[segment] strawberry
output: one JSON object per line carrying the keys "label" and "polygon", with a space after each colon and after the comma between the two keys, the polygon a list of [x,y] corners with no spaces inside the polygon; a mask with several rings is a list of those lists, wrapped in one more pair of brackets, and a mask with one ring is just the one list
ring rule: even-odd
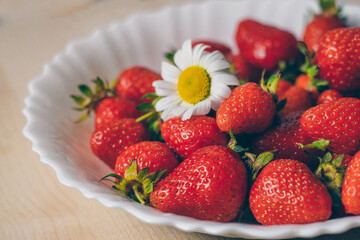
{"label": "strawberry", "polygon": [[179,163],[177,159],[169,147],[164,143],[159,142],[155,141],[144,141],[133,145],[129,147],[120,154],[117,158],[114,172],[120,176],[125,177],[125,171],[130,165],[133,159],[135,159],[137,164],[137,170],[139,171],[147,167],[150,169],[148,173],[157,172],[155,171],[167,170],[163,176],[164,177],[168,175],[177,167]]}
{"label": "strawberry", "polygon": [[141,112],[136,109],[137,105],[135,101],[119,96],[113,97],[107,97],[100,101],[96,107],[95,112],[95,128],[99,128],[102,126],[114,121],[124,118],[136,118],[140,116]]}
{"label": "strawberry", "polygon": [[326,139],[330,141],[329,150],[338,153],[354,154],[360,147],[360,100],[355,98],[342,98],[335,101],[315,106],[305,111],[300,120],[303,129],[313,140]]}
{"label": "strawberry", "polygon": [[278,97],[284,99],[284,97],[283,96],[288,89],[293,86],[292,83],[284,79],[279,79],[276,90],[276,95],[277,93]]}
{"label": "strawberry", "polygon": [[291,86],[280,98],[279,96],[279,101],[286,99],[286,103],[284,107],[278,114],[282,117],[292,112],[300,111],[304,111],[311,107],[312,107],[312,99],[309,93],[305,90],[296,86]]}
{"label": "strawberry", "polygon": [[320,43],[319,48],[315,56],[315,60],[320,70],[319,75],[320,77],[329,81],[330,83],[329,87],[339,91],[356,91],[360,89],[360,74],[359,76],[360,68],[360,53],[359,49],[360,41],[360,27],[356,28],[341,28],[329,31],[325,34]]}
{"label": "strawberry", "polygon": [[228,54],[227,56],[226,54],[226,58],[230,63],[232,67],[232,71],[237,74],[237,77],[242,80],[248,80],[252,82],[258,82],[261,76],[261,69],[245,60],[245,58],[240,54],[236,55],[232,54]]}
{"label": "strawberry", "polygon": [[241,53],[247,61],[262,68],[268,69],[272,69],[278,65],[280,61],[285,61],[296,58],[299,52],[297,48],[297,40],[291,33],[272,26],[266,25],[250,19],[246,19],[240,22],[239,22],[236,33],[236,43]]}
{"label": "strawberry", "polygon": [[352,213],[350,214],[360,215],[360,203],[359,205],[360,199],[360,151],[358,151],[354,156],[351,161],[346,170],[342,189],[342,202],[345,207],[346,214],[347,213]]}
{"label": "strawberry", "polygon": [[331,102],[339,99],[343,97],[343,95],[339,92],[335,90],[331,89],[327,90],[325,90],[325,91],[321,93],[318,99],[317,104],[321,104]]}
{"label": "strawberry", "polygon": [[258,133],[263,131],[271,125],[276,111],[276,105],[272,95],[257,84],[250,82],[240,86],[234,89],[231,94],[220,106],[216,114],[216,122],[221,131],[229,132],[232,129],[233,134],[248,133]]}
{"label": "strawberry", "polygon": [[[312,143],[312,139],[302,130],[299,119],[301,118],[303,111],[300,112],[293,112],[282,118],[280,124],[271,128],[260,134],[255,136],[252,141],[251,146],[251,151],[256,154],[259,154],[263,152],[276,150],[276,157],[281,158],[297,160],[304,163],[312,169],[315,169],[318,164],[318,162],[304,152],[301,147],[297,143],[305,145]],[[313,154],[319,154],[317,150],[308,150]]]}
{"label": "strawberry", "polygon": [[230,47],[222,43],[214,41],[206,40],[195,40],[194,42],[193,40],[192,47],[193,47],[199,44],[203,44],[209,46],[209,47],[204,50],[208,52],[218,51],[222,53],[223,55],[227,55],[227,54],[231,53],[231,51]]}
{"label": "strawberry", "polygon": [[211,145],[215,145],[226,146],[227,142],[227,137],[225,133],[221,132],[216,123],[216,121],[214,118],[206,116],[193,116],[188,120],[182,121],[180,117],[171,118],[163,123],[161,129],[161,134],[166,143],[183,159],[187,158],[193,152],[200,148]]}
{"label": "strawberry", "polygon": [[287,159],[279,159],[271,162],[264,167],[253,184],[250,191],[249,200],[250,209],[258,222],[264,225],[293,224],[300,224],[309,223],[327,220],[331,214],[331,198],[326,188],[315,176],[305,164],[298,161]]}
{"label": "strawberry", "polygon": [[119,120],[111,122],[108,124],[101,127],[93,132],[91,136],[90,143],[91,148],[94,154],[107,164],[110,168],[114,169],[117,157],[126,149],[132,145],[141,141],[145,141],[149,138],[149,134],[142,124],[136,122],[135,119],[129,118],[124,118]]}
{"label": "strawberry", "polygon": [[159,182],[150,196],[150,204],[161,211],[183,215],[199,219],[223,222],[227,222],[233,220],[238,214],[244,202],[247,189],[247,173],[244,164],[230,153],[228,148],[219,146],[208,146],[197,150],[185,160],[168,176]]}
{"label": "strawberry", "polygon": [[303,40],[306,44],[311,52],[314,51],[318,51],[319,43],[323,35],[330,30],[338,28],[344,28],[345,24],[339,16],[340,12],[340,8],[336,7],[335,0],[319,0],[319,2],[322,12],[314,17],[306,26],[303,36]]}
{"label": "strawberry", "polygon": [[157,73],[150,70],[144,67],[138,66],[133,66],[122,71],[119,76],[117,84],[115,86],[115,92],[119,95],[132,99],[136,101],[140,101],[142,97],[146,94],[153,93],[155,91],[151,83],[156,80],[160,80],[161,76]]}
{"label": "strawberry", "polygon": [[312,84],[310,79],[307,74],[302,74],[298,76],[295,81],[295,86],[302,88],[309,92],[314,102],[316,102],[319,96],[319,92],[317,88]]}

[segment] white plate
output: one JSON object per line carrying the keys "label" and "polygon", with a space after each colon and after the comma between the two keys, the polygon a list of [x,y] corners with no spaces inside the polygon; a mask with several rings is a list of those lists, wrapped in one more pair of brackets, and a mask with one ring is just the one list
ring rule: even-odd
{"label": "white plate", "polygon": [[[144,206],[112,194],[108,187],[98,183],[99,179],[110,172],[110,169],[93,155],[89,146],[89,138],[94,126],[91,119],[83,124],[75,126],[74,121],[79,115],[70,109],[75,105],[68,95],[76,93],[78,84],[86,83],[98,76],[109,80],[114,78],[122,69],[134,65],[141,65],[160,71],[160,63],[163,59],[163,53],[174,47],[178,48],[183,41],[189,38],[195,39],[206,38],[220,41],[230,45],[235,52],[234,33],[238,21],[246,17],[250,17],[279,26],[292,32],[299,38],[305,23],[304,17],[309,9],[317,9],[316,2],[308,0],[245,0],[243,1],[210,1],[201,3],[171,6],[155,11],[139,13],[125,20],[96,31],[89,37],[71,42],[62,53],[56,55],[52,62],[45,65],[42,75],[32,80],[29,85],[30,96],[26,98],[26,106],[23,111],[27,119],[23,134],[33,142],[33,150],[39,154],[41,161],[53,167],[60,182],[65,185],[80,190],[85,197],[98,200],[107,207],[120,208],[148,223],[173,226],[184,231],[191,231],[231,237],[274,239],[298,237],[312,237],[323,234],[334,234],[344,232],[351,228],[360,226],[360,216],[348,217],[310,224],[298,225],[265,226],[239,223],[219,223],[199,220],[160,212],[150,207]],[[343,10],[351,25],[360,26],[360,5],[346,5]]]}

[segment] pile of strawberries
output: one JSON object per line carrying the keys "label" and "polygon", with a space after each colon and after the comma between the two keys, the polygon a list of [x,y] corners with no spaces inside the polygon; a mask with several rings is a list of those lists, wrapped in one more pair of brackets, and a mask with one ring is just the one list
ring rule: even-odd
{"label": "pile of strawberries", "polygon": [[[84,96],[71,96],[85,113],[78,121],[83,121],[91,112],[95,112],[95,129],[90,140],[92,152],[115,172],[101,179],[112,181],[114,190],[121,195],[129,197],[143,204],[149,204],[160,211],[174,213],[199,219],[223,222],[236,221],[248,221],[252,218],[263,225],[278,224],[310,223],[360,212],[360,27],[348,28],[340,15],[340,11],[333,1],[320,1],[323,12],[315,16],[307,25],[301,43],[290,32],[250,19],[242,20],[237,26],[235,38],[240,54],[235,54],[224,44],[207,40],[193,41],[193,46],[199,43],[209,45],[208,51],[220,51],[231,64],[231,69],[239,79],[240,86],[234,87],[230,96],[222,103],[217,111],[212,111],[205,116],[193,116],[184,122],[179,116],[162,122],[159,113],[155,111],[154,104],[159,100],[151,83],[162,78],[159,74],[140,66],[135,66],[122,71],[117,79],[109,84],[97,77],[94,90],[85,85],[78,86]],[[173,53],[166,56],[171,60]]]}

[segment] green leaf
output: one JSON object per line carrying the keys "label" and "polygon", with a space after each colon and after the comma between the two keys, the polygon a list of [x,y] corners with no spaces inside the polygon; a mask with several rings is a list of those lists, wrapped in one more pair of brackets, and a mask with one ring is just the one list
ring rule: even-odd
{"label": "green leaf", "polygon": [[126,180],[135,180],[137,176],[137,166],[136,159],[133,159],[131,163],[125,171],[124,176]]}
{"label": "green leaf", "polygon": [[93,96],[93,92],[92,91],[87,85],[82,84],[78,86],[79,90],[86,96],[90,98]]}
{"label": "green leaf", "polygon": [[256,159],[254,165],[256,167],[262,167],[266,165],[272,160],[273,160],[274,156],[274,153],[272,152],[266,152],[259,154]]}
{"label": "green leaf", "polygon": [[174,57],[176,52],[176,50],[172,50],[172,51],[165,53],[164,56],[168,61],[174,65],[176,65],[174,61]]}
{"label": "green leaf", "polygon": [[140,181],[144,179],[149,172],[149,167],[148,167],[141,169],[137,175],[137,177]]}
{"label": "green leaf", "polygon": [[146,94],[141,97],[141,100],[145,99],[149,99],[153,100],[157,98],[158,96],[154,93],[148,93]]}
{"label": "green leaf", "polygon": [[305,145],[305,146],[301,144],[297,143],[299,146],[303,148],[303,150],[310,149],[314,148],[317,149],[324,151],[325,151],[328,146],[330,143],[330,141],[329,140],[321,139],[316,141],[315,141],[310,144]]}
{"label": "green leaf", "polygon": [[146,112],[152,111],[154,109],[152,103],[150,102],[146,102],[148,103],[143,103],[139,104],[136,108],[141,111]]}
{"label": "green leaf", "polygon": [[340,167],[342,163],[345,156],[345,154],[342,154],[340,155],[331,161],[331,163],[337,167]]}
{"label": "green leaf", "polygon": [[104,91],[106,86],[105,85],[103,80],[98,77],[93,81],[95,85],[95,92],[100,92]]}
{"label": "green leaf", "polygon": [[323,157],[323,163],[330,163],[332,159],[332,154],[329,152],[327,152]]}
{"label": "green leaf", "polygon": [[120,181],[123,180],[123,176],[122,178],[120,175],[113,173],[111,173],[107,175],[100,179],[99,181],[105,180],[110,177],[112,177]]}
{"label": "green leaf", "polygon": [[71,96],[71,97],[78,105],[83,107],[85,105],[86,101],[86,99],[80,96],[72,95]]}
{"label": "green leaf", "polygon": [[267,84],[267,88],[268,88],[270,93],[273,94],[275,94],[277,87],[278,81],[280,78],[280,74],[279,73],[272,75],[269,79]]}
{"label": "green leaf", "polygon": [[111,91],[114,89],[118,81],[118,78],[114,78],[110,83],[109,88]]}
{"label": "green leaf", "polygon": [[84,121],[88,118],[89,114],[87,113],[85,113],[85,114],[80,117],[80,118],[76,120],[76,123],[80,123]]}

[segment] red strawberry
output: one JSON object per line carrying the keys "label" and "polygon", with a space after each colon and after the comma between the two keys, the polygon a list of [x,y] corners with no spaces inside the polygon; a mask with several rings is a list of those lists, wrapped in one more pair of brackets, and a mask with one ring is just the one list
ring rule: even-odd
{"label": "red strawberry", "polygon": [[291,82],[288,81],[283,79],[279,79],[276,90],[276,95],[277,93],[278,97],[283,99],[284,98],[283,96],[288,89],[293,86]]}
{"label": "red strawberry", "polygon": [[360,159],[360,151],[358,151],[354,156],[351,161],[346,170],[342,189],[342,202],[345,207],[346,214],[347,213],[352,213],[350,214],[360,215]]}
{"label": "red strawberry", "polygon": [[124,118],[136,118],[140,116],[141,112],[136,109],[137,103],[132,100],[123,97],[117,96],[115,97],[107,97],[100,101],[96,107],[95,112],[96,116],[95,117],[95,128],[99,128],[102,126],[114,121]]}
{"label": "red strawberry", "polygon": [[[300,143],[304,145],[311,144],[312,141],[302,129],[299,121],[301,117],[303,112],[293,112],[282,118],[280,124],[254,137],[252,141],[251,147],[252,153],[259,154],[263,152],[272,151],[276,150],[276,157],[281,158],[297,160],[306,164],[312,169],[315,169],[318,164],[318,162],[303,151],[301,147],[296,144]],[[313,154],[319,154],[317,150],[307,150]]]}
{"label": "red strawberry", "polygon": [[197,150],[184,161],[167,177],[158,183],[154,190],[150,195],[150,202],[152,206],[164,212],[168,212],[188,216],[199,219],[223,222],[227,222],[232,220],[237,216],[244,201],[247,189],[247,173],[244,164],[233,156],[226,147],[216,146],[209,146]]}
{"label": "red strawberry", "polygon": [[240,54],[236,55],[232,54],[227,54],[226,58],[232,65],[234,69],[233,70],[234,73],[237,73],[237,77],[242,80],[248,80],[253,82],[257,82],[260,80],[261,74],[261,69],[252,64],[245,60],[243,56]]}
{"label": "red strawberry", "polygon": [[281,60],[286,61],[297,57],[299,52],[297,48],[297,40],[291,33],[272,26],[266,25],[250,19],[246,19],[239,23],[236,34],[236,43],[241,53],[249,62],[262,68],[271,69],[277,66]]}
{"label": "red strawberry", "polygon": [[218,51],[225,55],[229,54],[231,51],[230,47],[222,43],[208,40],[197,40],[192,43],[192,47],[193,47],[199,44],[203,44],[209,46],[205,51],[209,52]]}
{"label": "red strawberry", "polygon": [[276,111],[276,105],[271,95],[255,83],[250,82],[234,89],[231,94],[220,106],[216,114],[216,122],[221,131],[229,132],[232,128],[233,134],[246,133],[258,133],[263,131],[271,125]]}
{"label": "red strawberry", "polygon": [[142,124],[136,122],[135,119],[129,118],[125,118],[110,123],[101,127],[93,132],[90,141],[90,145],[92,150],[94,154],[107,164],[110,168],[114,169],[115,165],[116,159],[123,151],[132,145],[139,142],[148,140],[149,136],[147,131]]}
{"label": "red strawberry", "polygon": [[314,17],[307,25],[304,32],[303,40],[309,48],[310,52],[318,50],[320,40],[325,33],[331,30],[338,28],[344,28],[345,24],[339,17],[340,9],[336,5],[334,0],[319,0],[320,5],[322,9],[322,13]]}
{"label": "red strawberry", "polygon": [[304,111],[312,107],[312,99],[309,93],[305,90],[296,86],[291,86],[280,98],[279,96],[279,101],[286,98],[286,104],[283,109],[278,113],[281,117],[285,116],[291,112]]}
{"label": "red strawberry", "polygon": [[321,104],[331,102],[339,99],[343,97],[342,94],[335,90],[331,89],[330,89],[321,93],[318,99],[317,104]]}
{"label": "red strawberry", "polygon": [[150,173],[162,170],[168,170],[164,173],[164,177],[170,174],[179,164],[177,159],[169,147],[164,143],[159,142],[155,141],[144,141],[133,145],[129,147],[120,154],[117,158],[114,172],[120,176],[125,177],[124,172],[130,165],[133,159],[135,159],[137,164],[137,171],[148,167]]}
{"label": "red strawberry", "polygon": [[309,78],[307,74],[302,74],[297,77],[295,82],[295,86],[302,88],[309,92],[314,102],[316,102],[319,96],[319,92],[316,87],[311,84],[311,80]]}
{"label": "red strawberry", "polygon": [[315,106],[309,109],[305,112],[300,120],[303,129],[313,140],[326,139],[330,141],[329,150],[338,153],[354,154],[360,147],[360,100],[355,98],[341,98],[341,99],[331,102]]}
{"label": "red strawberry", "polygon": [[115,87],[115,92],[119,95],[138,101],[146,94],[155,92],[155,91],[152,85],[152,81],[159,80],[162,78],[159,74],[152,71],[146,68],[139,66],[135,66],[126,69],[120,73],[119,78],[118,76],[118,81]]}
{"label": "red strawberry", "polygon": [[340,91],[355,91],[360,89],[360,53],[359,49],[360,43],[360,27],[356,28],[342,28],[329,31],[325,34],[320,43],[319,48],[315,56],[315,61],[320,69],[319,74],[320,77],[329,81],[330,83],[330,88]]}
{"label": "red strawberry", "polygon": [[182,121],[180,117],[172,118],[166,121],[162,125],[161,130],[161,134],[166,143],[172,148],[173,148],[178,155],[183,159],[187,158],[193,152],[200,148],[211,145],[215,145],[226,146],[227,142],[227,137],[225,133],[221,132],[216,123],[216,119],[206,116],[193,116],[188,120]]}
{"label": "red strawberry", "polygon": [[250,191],[249,202],[251,210],[258,222],[265,225],[292,224],[300,224],[309,223],[327,220],[331,214],[331,198],[326,188],[315,176],[306,165],[298,161],[287,159],[279,159],[271,162],[264,168],[255,181]]}

